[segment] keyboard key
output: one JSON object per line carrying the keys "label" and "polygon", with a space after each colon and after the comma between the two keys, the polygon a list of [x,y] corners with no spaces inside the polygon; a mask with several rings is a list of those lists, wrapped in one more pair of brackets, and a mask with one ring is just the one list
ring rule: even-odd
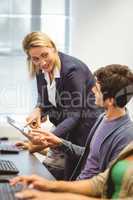
{"label": "keyboard key", "polygon": [[16,167],[14,163],[12,161],[4,160],[0,160],[0,175],[7,174],[15,174],[19,173],[19,171]]}
{"label": "keyboard key", "polygon": [[14,145],[10,144],[0,144],[0,153],[7,154],[18,154],[20,150]]}
{"label": "keyboard key", "polygon": [[0,183],[0,200],[16,200],[15,195],[15,193],[21,191],[23,188],[24,187],[20,184],[18,184],[14,186],[12,186],[8,183],[3,182],[5,183]]}

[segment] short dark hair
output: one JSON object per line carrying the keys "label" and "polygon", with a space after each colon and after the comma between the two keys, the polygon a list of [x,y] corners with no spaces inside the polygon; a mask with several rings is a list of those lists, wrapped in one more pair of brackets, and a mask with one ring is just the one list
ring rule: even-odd
{"label": "short dark hair", "polygon": [[[118,97],[118,94],[121,90],[126,91],[126,90],[128,86],[132,86],[130,89],[130,96],[133,96],[133,77],[133,73],[129,67],[125,65],[115,64],[111,64],[113,65],[108,65],[99,69],[94,73],[101,87],[101,91],[103,95],[104,100],[111,97],[116,98],[117,95],[117,102],[116,102],[119,107],[124,107],[127,103],[129,100],[129,98],[127,98],[127,93],[125,92],[123,92],[124,96],[120,95]],[[132,92],[131,90],[132,89]]]}

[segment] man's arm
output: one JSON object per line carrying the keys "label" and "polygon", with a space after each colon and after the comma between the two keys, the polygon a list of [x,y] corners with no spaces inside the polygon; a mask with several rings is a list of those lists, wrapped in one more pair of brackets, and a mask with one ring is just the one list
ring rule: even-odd
{"label": "man's arm", "polygon": [[65,153],[69,156],[77,157],[78,158],[84,153],[85,147],[82,147],[74,144],[69,141],[62,139],[61,138],[62,141],[58,148],[60,150]]}
{"label": "man's arm", "polygon": [[108,174],[108,170],[107,169],[104,173],[100,173],[100,174],[90,179],[77,181],[69,181],[71,182],[63,181],[58,181],[55,183],[53,182],[51,186],[51,190],[49,191],[62,192],[67,192],[80,194],[89,196],[94,197],[100,197],[102,195],[103,189],[106,179],[106,178]]}
{"label": "man's arm", "polygon": [[16,193],[15,196],[18,200],[20,199],[21,200],[23,199],[24,200],[33,198],[35,200],[40,200],[44,199],[53,200],[79,200],[83,199],[81,200],[99,200],[102,198],[98,199],[100,198],[93,198],[82,195],[69,193],[58,193],[48,192],[44,192],[36,190],[31,190],[32,189],[28,190],[24,190],[21,192]]}
{"label": "man's arm", "polygon": [[35,175],[29,176],[19,176],[14,178],[10,180],[10,183],[13,185],[19,183],[20,183],[32,186],[32,188],[44,191],[59,192],[63,192],[74,193],[88,196],[95,197],[100,197],[102,193],[108,171],[103,172],[105,173],[100,174],[92,179],[85,180],[79,181],[67,182],[69,181],[52,181],[46,180],[41,177]]}
{"label": "man's arm", "polygon": [[43,130],[44,129],[33,129],[31,133],[30,131],[28,135],[29,135],[31,139],[31,142],[35,145],[37,145],[42,146],[41,151],[43,147],[44,148],[49,148],[47,147],[55,148],[61,151],[69,156],[72,156],[78,158],[82,155],[85,149],[85,148],[71,143],[71,142],[68,141],[58,137],[51,132]]}

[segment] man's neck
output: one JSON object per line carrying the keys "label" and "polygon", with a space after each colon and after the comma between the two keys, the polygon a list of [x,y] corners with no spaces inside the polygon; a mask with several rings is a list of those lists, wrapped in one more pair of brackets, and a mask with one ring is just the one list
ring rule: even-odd
{"label": "man's neck", "polygon": [[108,109],[107,108],[106,115],[107,119],[109,120],[113,120],[121,117],[125,115],[126,113],[126,109],[124,108],[120,108],[112,107]]}

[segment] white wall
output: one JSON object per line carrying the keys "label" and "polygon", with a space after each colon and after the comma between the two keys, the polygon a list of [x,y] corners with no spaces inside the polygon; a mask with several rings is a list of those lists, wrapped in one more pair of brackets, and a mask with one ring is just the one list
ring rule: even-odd
{"label": "white wall", "polygon": [[[79,58],[88,64],[89,68],[93,71],[99,67],[109,64],[116,63],[121,64],[125,64],[129,66],[133,69],[133,9],[133,0],[75,0],[71,0],[71,30],[72,30],[70,39],[71,47],[71,54]],[[131,117],[133,118],[133,99],[129,104],[129,108]]]}
{"label": "white wall", "polygon": [[126,64],[132,67],[133,53],[133,39],[132,41],[133,35],[133,0],[82,0],[84,1],[78,0],[71,0],[71,31],[72,29],[71,38],[71,54],[81,59],[87,63],[90,67],[93,70],[99,66],[102,66],[108,64],[115,63]]}

